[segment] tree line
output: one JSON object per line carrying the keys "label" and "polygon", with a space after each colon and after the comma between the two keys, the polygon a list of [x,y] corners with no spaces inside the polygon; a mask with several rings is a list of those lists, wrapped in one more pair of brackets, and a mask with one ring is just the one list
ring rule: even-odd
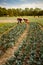
{"label": "tree line", "polygon": [[16,8],[8,9],[0,7],[0,16],[39,16],[37,17],[42,16],[43,16],[43,10],[39,8],[34,8],[36,9],[30,8],[31,9],[27,8],[23,9],[19,8],[15,9]]}

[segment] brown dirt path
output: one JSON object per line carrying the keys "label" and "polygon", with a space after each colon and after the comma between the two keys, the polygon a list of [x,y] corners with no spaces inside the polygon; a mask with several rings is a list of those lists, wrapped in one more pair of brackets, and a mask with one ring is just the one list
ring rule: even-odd
{"label": "brown dirt path", "polygon": [[15,26],[14,26],[10,28],[6,31],[0,35],[0,39],[3,35],[4,34],[6,34],[11,30],[17,26],[16,24]]}
{"label": "brown dirt path", "polygon": [[8,49],[4,55],[0,58],[0,65],[4,64],[7,60],[8,59],[12,56],[13,56],[14,52],[17,51],[17,50],[23,39],[27,36],[28,29],[28,25],[27,23],[27,28],[26,29],[23,33],[19,38],[17,43],[15,43],[14,47]]}
{"label": "brown dirt path", "polygon": [[41,30],[43,31],[43,27],[39,24]]}
{"label": "brown dirt path", "polygon": [[39,23],[39,25],[42,31],[43,31],[43,25]]}

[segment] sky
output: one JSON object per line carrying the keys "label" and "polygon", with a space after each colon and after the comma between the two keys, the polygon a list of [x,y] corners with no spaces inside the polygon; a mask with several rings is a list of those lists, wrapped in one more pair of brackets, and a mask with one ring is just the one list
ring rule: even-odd
{"label": "sky", "polygon": [[23,8],[21,9],[28,8],[39,8],[43,9],[43,0],[0,0],[0,7],[11,8]]}

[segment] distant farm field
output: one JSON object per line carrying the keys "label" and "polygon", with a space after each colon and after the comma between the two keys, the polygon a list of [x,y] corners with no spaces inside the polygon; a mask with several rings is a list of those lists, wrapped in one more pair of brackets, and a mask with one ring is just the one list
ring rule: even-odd
{"label": "distant farm field", "polygon": [[[43,24],[43,16],[38,17],[36,16],[37,17],[31,16],[19,16],[22,18],[26,18],[31,22],[38,22],[42,24]],[[4,23],[8,22],[12,23],[17,22],[17,18],[19,17],[0,17],[0,23]]]}

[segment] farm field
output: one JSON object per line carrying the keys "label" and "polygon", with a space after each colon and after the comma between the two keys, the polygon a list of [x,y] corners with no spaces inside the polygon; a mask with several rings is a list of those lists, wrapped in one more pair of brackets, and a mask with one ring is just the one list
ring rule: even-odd
{"label": "farm field", "polygon": [[4,50],[7,50],[7,48],[12,47],[15,43],[16,42],[17,42],[18,37],[19,39],[20,34],[22,34],[26,27],[26,25],[25,24],[21,25],[23,24],[19,25],[19,23],[15,28],[11,29],[8,33],[2,35],[0,39],[0,43],[2,44],[0,44],[1,54],[0,55],[4,54],[2,53],[6,51]]}
{"label": "farm field", "polygon": [[[31,22],[38,22],[42,24],[43,24],[43,16],[38,17],[36,16],[37,17],[31,16],[19,16],[22,18],[26,18]],[[0,23],[3,22],[1,23],[5,22],[4,23],[8,22],[12,23],[17,22],[17,20],[18,16],[16,17],[0,17]]]}
{"label": "farm field", "polygon": [[[14,22],[12,23],[13,22],[9,23],[10,22],[4,23],[0,23],[0,37],[1,35],[0,40],[0,65],[43,65],[43,17],[38,17],[40,18],[36,17],[35,18],[33,17],[22,16],[22,18],[28,18],[30,22],[29,24],[25,23],[21,23],[21,24],[13,23],[15,22],[16,22],[17,17],[10,17],[10,20],[13,21],[14,19]],[[5,20],[5,17],[1,18],[3,17],[0,17],[0,20]],[[7,17],[6,21],[9,21],[9,18]],[[3,33],[6,32],[7,30],[7,32],[8,33]],[[2,30],[1,28],[2,26]],[[8,30],[9,30],[8,32],[7,29]]]}
{"label": "farm field", "polygon": [[13,26],[17,24],[15,23],[0,23],[0,37],[1,35],[2,34],[6,31],[13,27]]}

